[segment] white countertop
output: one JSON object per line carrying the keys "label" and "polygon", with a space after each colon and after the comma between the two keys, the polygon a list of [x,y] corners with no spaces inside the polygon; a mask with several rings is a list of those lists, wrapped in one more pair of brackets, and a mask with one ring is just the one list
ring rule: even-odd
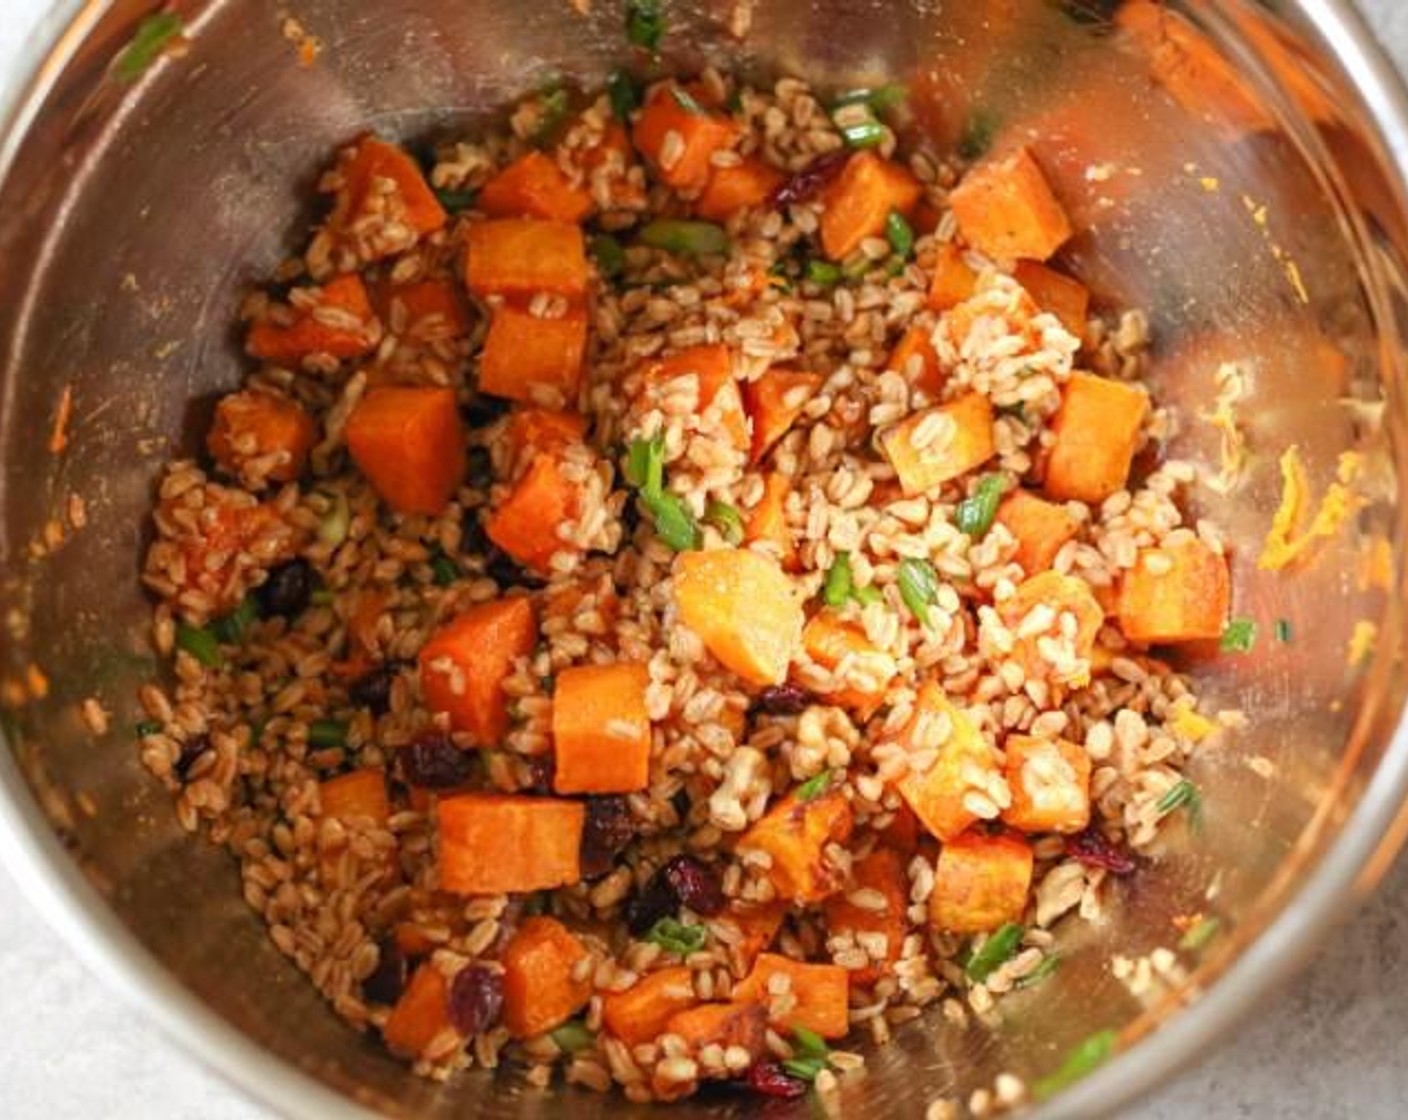
{"label": "white countertop", "polygon": [[[1134,1112],[1152,1120],[1199,1116],[1214,1120],[1266,1116],[1295,1120],[1353,1115],[1358,1120],[1395,1120],[1405,1114],[1408,1086],[1404,1039],[1408,1037],[1408,863],[1402,860],[1373,903],[1336,938],[1292,989],[1273,999],[1218,1051]],[[267,1120],[268,1114],[198,1065],[100,986],[43,924],[0,869],[0,1116],[10,1120],[146,1120],[189,1117],[204,1120]],[[12,65],[24,39],[48,7],[48,0],[0,0],[0,73]],[[1398,0],[1361,0],[1401,66],[1408,67],[1408,5]]]}

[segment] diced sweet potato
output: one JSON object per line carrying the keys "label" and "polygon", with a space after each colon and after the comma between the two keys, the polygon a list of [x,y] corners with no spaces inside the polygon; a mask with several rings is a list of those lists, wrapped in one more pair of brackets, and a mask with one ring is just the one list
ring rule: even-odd
{"label": "diced sweet potato", "polygon": [[345,822],[362,821],[385,827],[390,815],[390,805],[386,787],[384,770],[380,767],[369,767],[350,772],[322,782],[319,787],[319,799],[322,815]]}
{"label": "diced sweet potato", "polygon": [[390,1052],[408,1060],[417,1059],[440,1034],[452,1027],[449,1015],[449,982],[433,964],[427,962],[417,968],[406,988],[394,1006],[383,1028],[383,1038]]}
{"label": "diced sweet potato", "polygon": [[435,631],[419,654],[421,689],[425,703],[432,712],[448,713],[453,730],[470,733],[481,746],[498,747],[508,728],[507,700],[503,684],[512,672],[516,661],[531,654],[538,635],[532,608],[528,598],[518,597],[490,601],[470,608]]}
{"label": "diced sweet potato", "polygon": [[250,329],[245,347],[251,355],[262,360],[295,368],[312,355],[325,355],[340,359],[359,357],[374,349],[380,337],[379,330],[365,286],[355,273],[334,278],[320,288],[311,290],[311,306],[291,308],[292,319],[287,325],[280,325],[270,318],[256,321]]}
{"label": "diced sweet potato", "polygon": [[969,171],[948,198],[964,240],[984,254],[1002,262],[1024,258],[1044,262],[1073,235],[1066,213],[1052,191],[1043,172],[1028,149],[1021,148],[1005,156],[988,161]]}
{"label": "diced sweet potato", "polygon": [[300,477],[318,435],[314,421],[298,403],[286,397],[251,389],[225,395],[217,405],[214,421],[207,437],[207,449],[224,471],[234,477],[241,477],[246,467],[257,466],[256,460],[274,464],[259,468],[257,473],[274,482],[288,482]]}
{"label": "diced sweet potato", "polygon": [[574,975],[580,963],[589,957],[587,949],[561,922],[549,917],[535,916],[525,920],[503,953],[503,1022],[513,1037],[521,1039],[537,1036],[560,1025],[579,1011],[591,997],[592,983],[590,971],[578,978]]}
{"label": "diced sweet potato", "polygon": [[483,392],[528,403],[558,407],[577,404],[588,334],[587,316],[584,308],[576,307],[555,318],[542,318],[504,304],[494,311],[481,354],[478,387]]}
{"label": "diced sweet potato", "polygon": [[783,174],[761,159],[749,155],[735,165],[713,168],[703,192],[695,205],[696,213],[701,217],[713,221],[724,222],[740,211],[764,205],[785,180]]}
{"label": "diced sweet potato", "polygon": [[905,801],[901,803],[894,812],[888,824],[878,833],[879,841],[885,846],[907,856],[911,855],[918,849],[921,837],[921,827],[917,816]]}
{"label": "diced sweet potato", "polygon": [[849,838],[854,822],[853,813],[843,793],[833,790],[807,801],[801,801],[793,793],[785,796],[747,830],[737,843],[740,851],[755,850],[767,853],[771,858],[770,876],[779,897],[796,902],[817,902],[836,892],[844,884],[844,875],[831,862],[824,851],[829,842],[843,843]]}
{"label": "diced sweet potato", "polygon": [[602,180],[606,185],[606,201],[609,209],[639,209],[644,207],[646,200],[644,184],[627,174],[637,163],[635,150],[624,126],[613,119],[601,134],[599,141],[579,150],[578,156],[579,164],[590,185]]}
{"label": "diced sweet potato", "polygon": [[339,224],[344,231],[370,211],[373,198],[382,195],[387,180],[394,184],[389,194],[379,199],[378,204],[389,218],[403,223],[420,235],[431,233],[445,226],[447,215],[414,159],[400,147],[367,134],[357,142],[351,159],[342,165],[341,171],[347,194],[347,206]]}
{"label": "diced sweet potato", "polygon": [[428,341],[463,337],[469,332],[470,322],[465,302],[456,286],[449,278],[425,279],[404,284],[380,286],[373,295],[379,316],[397,335],[415,337]]}
{"label": "diced sweet potato", "polygon": [[[883,958],[859,969],[848,969],[851,983],[864,986],[870,985],[884,975],[899,957],[907,930],[907,910],[909,902],[909,885],[904,860],[898,852],[889,848],[879,847],[853,865],[851,881],[847,888],[824,902],[825,924],[828,936],[878,934],[887,938]],[[883,901],[883,908],[876,908],[877,901]],[[859,938],[856,945],[861,945],[867,939]],[[852,901],[853,895],[865,902]]]}
{"label": "diced sweet potato", "polygon": [[746,549],[682,552],[676,559],[673,580],[674,598],[680,621],[698,636],[712,655],[727,668],[753,685],[776,685],[785,680],[790,663],[799,649],[804,618],[792,581],[775,562]]}
{"label": "diced sweet potato", "polygon": [[[913,716],[899,736],[913,755],[936,751],[934,763],[920,773],[912,768],[898,783],[896,788],[927,831],[942,840],[949,840],[983,818],[975,809],[975,793],[992,805],[993,816],[1000,807],[993,798],[994,786],[1001,788],[1000,771],[994,750],[967,714],[950,702],[938,684],[926,683],[920,689]],[[942,736],[943,723],[949,724],[947,737]]]}
{"label": "diced sweet potato", "polygon": [[648,400],[653,399],[675,381],[691,376],[697,379],[698,413],[710,411],[717,415],[720,426],[733,444],[741,449],[748,448],[750,439],[748,417],[744,410],[742,394],[734,377],[732,359],[729,348],[721,343],[690,347],[647,365],[642,374],[642,391]]}
{"label": "diced sweet potato", "polygon": [[680,1037],[689,1049],[696,1054],[706,1046],[716,1046],[723,1050],[740,1046],[756,1059],[762,1057],[766,1051],[766,1012],[759,1004],[736,1003],[708,1003],[677,1013],[666,1024],[665,1033]]}
{"label": "diced sweet potato", "polygon": [[1227,620],[1230,596],[1230,582],[1226,559],[1194,536],[1160,548],[1140,550],[1135,566],[1124,573],[1119,585],[1116,612],[1121,631],[1129,640],[1149,644],[1171,644],[1220,638]]}
{"label": "diced sweet potato", "polygon": [[[810,618],[803,631],[803,648],[811,661],[827,670],[835,670],[846,660],[865,659],[870,665],[879,662],[888,665],[893,663],[869,639],[861,626],[841,620],[834,611],[823,609]],[[849,686],[823,693],[830,702],[851,709],[860,721],[868,720],[882,704],[889,681],[885,680],[874,688]]]}
{"label": "diced sweet potato", "polygon": [[1072,375],[1063,392],[1061,405],[1052,423],[1054,441],[1046,462],[1043,488],[1048,495],[1059,500],[1079,500],[1097,505],[1126,485],[1140,430],[1149,406],[1148,397],[1141,388],[1078,371]]}
{"label": "diced sweet potato", "polygon": [[554,456],[569,444],[585,441],[587,420],[581,413],[535,408],[525,408],[514,411],[508,420],[504,435],[512,459],[516,461],[530,453],[534,456]]}
{"label": "diced sweet potato", "polygon": [[551,889],[580,882],[580,848],[586,807],[580,802],[533,796],[474,793],[441,798],[437,803],[441,889],[460,895],[486,895]]}
{"label": "diced sweet potato", "polygon": [[605,994],[602,1003],[602,1020],[606,1030],[632,1047],[655,1040],[664,1031],[673,1017],[698,1005],[700,1001],[694,990],[692,969],[680,966],[662,969],[648,974],[627,990]]}
{"label": "diced sweet potato", "polygon": [[639,114],[633,129],[633,142],[660,180],[676,190],[692,191],[702,189],[709,180],[714,152],[734,146],[742,130],[727,117],[695,108],[688,95],[681,96],[672,82],[656,88]]}
{"label": "diced sweet potato", "polygon": [[977,831],[970,831],[947,842],[943,847],[937,861],[934,886],[930,898],[930,921],[941,930],[954,933],[990,932],[1009,922],[1021,922],[1025,910],[1031,883],[1034,859],[1030,844],[1015,835],[985,835]]}
{"label": "diced sweet potato", "polygon": [[505,167],[484,184],[477,198],[478,208],[494,218],[534,218],[579,224],[592,210],[592,199],[585,189],[574,186],[555,160],[542,152],[534,149]]}
{"label": "diced sweet potato", "polygon": [[1003,812],[1003,820],[1015,829],[1032,833],[1054,832],[1078,833],[1089,825],[1091,758],[1083,747],[1064,740],[1044,740],[1021,735],[1010,735],[1004,744],[1006,756],[1005,773],[1011,796],[1011,805]]}
{"label": "diced sweet potato", "polygon": [[1014,271],[1014,277],[1042,311],[1055,315],[1070,333],[1078,339],[1083,338],[1086,331],[1090,300],[1089,290],[1079,281],[1036,261],[1024,260],[1018,262]]}
{"label": "diced sweet potato", "polygon": [[[212,483],[208,491],[225,496],[238,495],[233,502],[221,500],[200,510],[195,524],[168,542],[161,541],[154,547],[174,546],[172,551],[180,556],[184,570],[178,582],[179,591],[197,591],[209,600],[214,615],[233,609],[248,589],[250,573],[249,547],[257,541],[261,550],[272,548],[272,553],[260,551],[261,562],[271,566],[293,558],[299,537],[272,502],[255,504],[252,497],[239,491],[228,490]],[[164,516],[181,505],[181,497],[163,499],[158,508]],[[244,500],[250,504],[234,504]]]}
{"label": "diced sweet potato", "polygon": [[557,535],[557,528],[572,519],[578,511],[580,498],[578,486],[564,474],[560,460],[554,456],[533,459],[524,475],[490,517],[486,525],[486,533],[492,542],[523,566],[542,572],[546,572],[554,554],[572,547]]}
{"label": "diced sweet potato", "polygon": [[[801,1026],[829,1040],[844,1037],[849,1030],[848,1011],[849,976],[847,970],[836,965],[805,963],[778,954],[762,953],[748,976],[734,988],[734,1001],[758,1003],[768,1009],[773,1027],[784,1029]],[[770,1009],[780,1002],[792,1003],[773,994],[771,984],[776,976],[787,977],[788,990],[795,1003],[784,1014],[774,1015]]]}
{"label": "diced sweet potato", "polygon": [[1080,522],[1060,504],[1046,501],[1018,487],[1003,498],[996,515],[996,522],[1004,526],[1016,540],[1017,546],[1012,558],[1029,577],[1049,569],[1063,546],[1077,534]]}
{"label": "diced sweet potato", "polygon": [[552,727],[555,761],[554,789],[559,793],[625,793],[643,790],[648,784],[652,734],[646,699],[650,673],[643,663],[620,663],[609,665],[587,665],[564,669],[557,675],[552,708]]}
{"label": "diced sweet potato", "polygon": [[763,494],[758,503],[750,512],[745,527],[745,541],[751,545],[758,542],[767,542],[785,570],[791,570],[797,565],[796,549],[792,531],[787,521],[786,506],[791,490],[791,479],[781,472],[772,472],[765,477]]}
{"label": "diced sweet potato", "polygon": [[529,297],[538,292],[547,292],[575,299],[585,295],[590,274],[581,227],[571,223],[534,219],[499,219],[473,223],[469,229],[464,281],[470,291],[479,296]]}
{"label": "diced sweet potato", "polygon": [[760,462],[768,452],[787,432],[820,387],[823,379],[817,374],[773,366],[756,380],[743,384],[743,397],[746,411],[752,422],[752,442],[749,462],[753,464]]}
{"label": "diced sweet potato", "polygon": [[1096,636],[1104,620],[1104,612],[1087,582],[1078,577],[1047,570],[1022,582],[1011,596],[999,605],[998,612],[1004,624],[1014,636],[1012,655],[1031,678],[1052,680],[1064,684],[1083,685],[1089,679],[1089,661]]}
{"label": "diced sweet potato", "polygon": [[904,334],[889,358],[886,368],[900,372],[912,386],[923,391],[931,398],[937,398],[942,390],[945,379],[941,369],[937,352],[932,342],[929,329],[922,327],[912,327]]}
{"label": "diced sweet potato", "polygon": [[743,973],[750,971],[758,955],[772,946],[786,916],[788,904],[779,900],[766,903],[732,902],[725,914],[710,925],[726,924],[738,932],[736,937],[719,936],[720,942],[728,944],[731,950],[730,958]]}
{"label": "diced sweet potato", "polygon": [[966,262],[960,246],[948,241],[938,248],[928,298],[928,305],[935,310],[947,311],[970,298],[975,292],[978,276]]}
{"label": "diced sweet potato", "polygon": [[399,513],[437,515],[454,496],[464,477],[467,461],[465,435],[453,388],[384,386],[369,391],[356,406],[347,420],[346,437],[351,457],[381,498]]}
{"label": "diced sweet potato", "polygon": [[823,251],[832,260],[842,260],[856,250],[865,239],[884,235],[887,221],[893,211],[907,217],[913,213],[922,193],[921,185],[908,169],[871,151],[860,151],[852,156],[839,176],[823,192],[820,232]]}
{"label": "diced sweet potato", "polygon": [[971,392],[948,403],[916,412],[882,435],[881,442],[907,498],[925,494],[983,464],[996,453],[993,438],[993,411],[989,399],[978,392]]}

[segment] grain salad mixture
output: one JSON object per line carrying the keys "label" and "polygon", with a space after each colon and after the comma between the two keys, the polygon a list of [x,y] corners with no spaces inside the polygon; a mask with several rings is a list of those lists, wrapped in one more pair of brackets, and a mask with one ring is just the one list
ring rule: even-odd
{"label": "grain salad mixture", "polygon": [[[249,376],[217,405],[202,458],[170,463],[161,479],[144,579],[156,597],[154,639],[174,673],[144,690],[143,759],[174,793],[180,820],[237,857],[247,902],[340,1015],[432,1078],[512,1062],[537,1086],[554,1078],[642,1100],[675,1100],[711,1081],[774,1097],[831,1091],[864,1063],[852,1048],[931,1008],[959,1019],[999,1015],[997,997],[1054,971],[1053,926],[1098,919],[1108,878],[1134,873],[1166,820],[1198,806],[1182,764],[1219,727],[1156,649],[1224,638],[1229,572],[1215,527],[1187,521],[1178,500],[1194,469],[1158,455],[1169,421],[1141,385],[1149,332],[1139,311],[1091,308],[1086,288],[1048,262],[1076,231],[1029,149],[1006,144],[969,163],[905,130],[902,92],[887,88],[824,96],[791,78],[753,89],[712,72],[643,86],[619,73],[595,99],[552,88],[517,105],[503,129],[421,154],[366,134],[338,153],[319,184],[327,208],[309,243],[244,304]],[[1027,1091],[1010,1076],[996,1090],[1010,1104]]]}

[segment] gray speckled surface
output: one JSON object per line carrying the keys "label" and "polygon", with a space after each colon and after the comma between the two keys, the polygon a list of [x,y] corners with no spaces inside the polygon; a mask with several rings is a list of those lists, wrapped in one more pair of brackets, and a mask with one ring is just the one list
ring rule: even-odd
{"label": "gray speckled surface", "polygon": [[[1362,1120],[1390,1120],[1408,1113],[1408,861],[1401,861],[1374,901],[1335,938],[1291,989],[1268,1001],[1221,1049],[1132,1113],[1153,1120],[1198,1116],[1221,1118],[1274,1116],[1286,1120],[1352,1116]],[[193,1062],[98,984],[39,920],[4,871],[0,875],[0,1116],[22,1120],[193,1118],[204,1120],[257,1120],[268,1115]],[[47,0],[0,0],[0,73],[12,65],[24,37],[44,12]],[[1408,5],[1399,0],[1364,0],[1362,5],[1401,66],[1408,67]]]}

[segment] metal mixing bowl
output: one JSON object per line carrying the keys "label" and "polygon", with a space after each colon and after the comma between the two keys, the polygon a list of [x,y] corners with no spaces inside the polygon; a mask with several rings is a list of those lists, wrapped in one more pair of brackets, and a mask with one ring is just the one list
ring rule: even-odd
{"label": "metal mixing bowl", "polygon": [[[1253,396],[1239,407],[1251,447],[1247,484],[1228,499],[1199,490],[1199,508],[1232,527],[1238,614],[1257,618],[1263,637],[1254,655],[1208,658],[1188,667],[1214,701],[1247,711],[1250,730],[1194,763],[1207,802],[1203,831],[1176,828],[1153,865],[1110,890],[1104,924],[1063,927],[1064,967],[1042,988],[1010,998],[998,1030],[953,1028],[938,1013],[906,1027],[844,1094],[848,1110],[914,1116],[931,1097],[972,1091],[1004,1068],[1035,1078],[1097,1027],[1120,1030],[1123,1054],[1044,1108],[1047,1115],[1088,1116],[1128,1100],[1198,1052],[1304,961],[1320,937],[1376,880],[1403,838],[1408,741],[1400,730],[1406,671],[1391,655],[1351,669],[1344,654],[1356,619],[1376,623],[1382,652],[1399,649],[1403,576],[1398,491],[1408,461],[1402,440],[1408,133],[1401,88],[1348,5],[1327,0],[1182,5],[1206,55],[1232,60],[1216,99],[1150,77],[1151,52],[1100,19],[1115,3],[761,0],[746,41],[728,33],[733,0],[669,7],[668,65],[736,64],[762,77],[790,71],[832,88],[920,76],[915,107],[926,126],[956,136],[978,123],[1040,135],[1085,231],[1065,257],[1104,302],[1148,307],[1157,339],[1154,381],[1185,417],[1173,450],[1216,460],[1217,439],[1206,421],[1221,360],[1251,359]],[[181,833],[164,794],[140,767],[132,737],[138,683],[154,670],[138,573],[154,476],[163,457],[195,448],[210,395],[236,385],[245,366],[231,326],[242,285],[267,273],[305,229],[308,188],[333,147],[366,126],[408,138],[469,125],[556,73],[590,86],[627,55],[618,4],[595,0],[586,16],[564,0],[181,0],[189,48],[126,85],[107,70],[151,0],[61,2],[25,82],[10,80],[0,103],[0,504],[3,511],[4,750],[0,752],[0,849],[36,901],[82,955],[185,1045],[245,1089],[291,1115],[349,1114],[349,1100],[391,1115],[602,1116],[623,1110],[619,1098],[526,1091],[506,1075],[427,1085],[337,1020],[267,940],[225,855]],[[1279,495],[1278,453],[1296,442],[1322,488],[1341,450],[1363,453],[1365,509],[1294,576],[1257,571],[1254,559]],[[1171,916],[1215,911],[1225,932],[1199,954],[1182,954],[1190,975],[1139,1002],[1110,974],[1109,954],[1139,955],[1177,940]],[[280,23],[290,11],[326,43],[316,65],[301,67]],[[1365,542],[1376,533],[1389,543],[1388,579],[1360,578]],[[750,1112],[741,1097],[717,1097],[682,1105],[676,1116]],[[111,732],[95,741],[78,715],[90,695],[113,712]],[[51,540],[75,493],[86,502],[87,526]],[[48,446],[65,387],[74,405],[64,449]],[[1106,184],[1109,204],[1082,203],[1082,184]],[[1285,618],[1293,639],[1273,640],[1272,620]]]}

